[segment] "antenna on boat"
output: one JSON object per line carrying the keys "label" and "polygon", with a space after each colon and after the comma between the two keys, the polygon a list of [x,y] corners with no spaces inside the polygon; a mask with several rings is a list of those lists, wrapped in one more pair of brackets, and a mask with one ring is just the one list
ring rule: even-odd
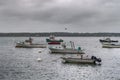
{"label": "antenna on boat", "polygon": [[72,49],[76,49],[75,48],[74,42],[70,41],[71,47]]}

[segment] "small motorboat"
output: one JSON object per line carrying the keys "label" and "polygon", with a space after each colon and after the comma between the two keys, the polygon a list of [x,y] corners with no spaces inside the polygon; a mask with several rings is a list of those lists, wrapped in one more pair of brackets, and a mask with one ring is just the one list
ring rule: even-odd
{"label": "small motorboat", "polygon": [[51,45],[57,45],[62,44],[60,43],[64,41],[61,39],[57,40],[57,38],[56,40],[54,35],[52,35],[48,38],[50,39],[46,39],[46,42]]}
{"label": "small motorboat", "polygon": [[118,42],[118,40],[112,40],[109,38],[105,38],[107,39],[101,39],[98,41],[103,42]]}
{"label": "small motorboat", "polygon": [[42,44],[28,44],[21,42],[19,43],[17,43],[15,47],[18,48],[46,48],[46,45]]}
{"label": "small motorboat", "polygon": [[30,39],[23,41],[25,42],[20,42],[16,43],[16,46],[14,47],[19,48],[44,48],[48,47],[44,44],[36,44],[32,42],[34,40],[32,38],[28,38]]}
{"label": "small motorboat", "polygon": [[61,49],[49,48],[52,54],[53,53],[60,53],[64,54],[68,53],[71,54],[84,54],[84,53],[81,49],[80,51],[76,49],[68,48]]}
{"label": "small motorboat", "polygon": [[82,51],[81,47],[78,47],[78,49],[75,49],[75,47],[74,42],[70,41],[71,47],[69,48],[66,47],[66,44],[62,43],[61,46],[57,47],[49,47],[49,48],[52,54],[53,53],[58,53],[67,54],[65,53],[74,54],[84,54],[83,49]]}
{"label": "small motorboat", "polygon": [[120,48],[120,44],[115,44],[111,43],[113,44],[102,44],[102,47],[105,48]]}
{"label": "small motorboat", "polygon": [[60,57],[64,60],[61,62],[68,63],[73,63],[86,64],[101,64],[102,61],[101,58],[97,58],[94,56],[90,57],[92,58],[74,58],[70,57],[66,58],[67,57]]}

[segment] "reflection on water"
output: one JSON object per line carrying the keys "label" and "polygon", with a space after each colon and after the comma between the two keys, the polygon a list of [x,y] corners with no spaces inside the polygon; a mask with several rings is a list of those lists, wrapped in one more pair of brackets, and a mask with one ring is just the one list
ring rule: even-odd
{"label": "reflection on water", "polygon": [[[120,48],[114,49],[112,49],[102,48],[101,45],[98,40],[102,37],[64,37],[62,38],[66,41],[68,41],[70,40],[75,42],[76,48],[80,45],[88,55],[94,55],[102,58],[102,65],[100,66],[89,65],[71,64],[65,64],[61,63],[61,61],[60,57],[65,56],[73,56],[73,54],[50,54],[47,49],[43,49],[37,48],[32,49],[14,48],[15,42],[19,41],[20,40],[24,40],[27,38],[23,37],[22,38],[20,37],[1,37],[0,40],[0,80],[120,80],[120,75],[119,77],[120,71],[120,67],[119,69],[120,63]],[[45,42],[46,37],[40,37],[34,38],[35,40],[35,42]],[[37,59],[40,58],[43,60],[39,62],[38,63]],[[120,38],[116,37],[113,37],[113,39],[115,39],[120,40]],[[40,51],[41,51],[41,53],[37,53]]]}

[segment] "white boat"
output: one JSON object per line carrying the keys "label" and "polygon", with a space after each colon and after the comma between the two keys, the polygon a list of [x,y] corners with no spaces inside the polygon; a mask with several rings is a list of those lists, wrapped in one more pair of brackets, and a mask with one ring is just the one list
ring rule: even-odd
{"label": "white boat", "polygon": [[65,53],[78,54],[84,54],[84,53],[79,46],[78,49],[75,49],[74,43],[71,41],[70,40],[71,48],[67,48],[66,46],[67,45],[63,43],[61,46],[57,47],[49,47],[49,48],[52,54],[53,53],[60,53],[67,54]]}
{"label": "white boat", "polygon": [[107,39],[101,39],[98,41],[103,42],[118,42],[118,40],[112,40],[109,38],[105,38]]}
{"label": "white boat", "polygon": [[44,44],[36,44],[31,41],[34,39],[30,38],[28,39],[30,40],[25,40],[24,42],[20,42],[16,43],[16,46],[14,47],[19,48],[44,48],[48,47]]}
{"label": "white boat", "polygon": [[102,47],[105,48],[120,48],[120,44],[102,44]]}
{"label": "white boat", "polygon": [[74,63],[87,64],[101,64],[101,60],[102,62],[101,58],[97,58],[94,56],[90,57],[92,58],[74,58],[70,57],[66,58],[67,57],[60,57],[64,60],[61,62],[68,63]]}
{"label": "white boat", "polygon": [[46,45],[44,44],[29,44],[21,42],[19,43],[17,43],[15,47],[18,48],[46,48]]}
{"label": "white boat", "polygon": [[61,49],[49,48],[51,51],[51,53],[60,53],[67,54],[65,53],[76,54],[84,54],[84,53],[81,49],[80,51],[76,49],[67,48]]}

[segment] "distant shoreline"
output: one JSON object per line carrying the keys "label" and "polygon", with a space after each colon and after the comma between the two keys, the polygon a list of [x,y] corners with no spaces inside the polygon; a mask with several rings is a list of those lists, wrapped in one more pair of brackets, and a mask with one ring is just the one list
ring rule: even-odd
{"label": "distant shoreline", "polygon": [[51,35],[53,35],[59,37],[120,37],[120,33],[75,33],[61,32],[44,32],[46,33],[42,32],[44,33],[0,33],[0,37],[47,37]]}

